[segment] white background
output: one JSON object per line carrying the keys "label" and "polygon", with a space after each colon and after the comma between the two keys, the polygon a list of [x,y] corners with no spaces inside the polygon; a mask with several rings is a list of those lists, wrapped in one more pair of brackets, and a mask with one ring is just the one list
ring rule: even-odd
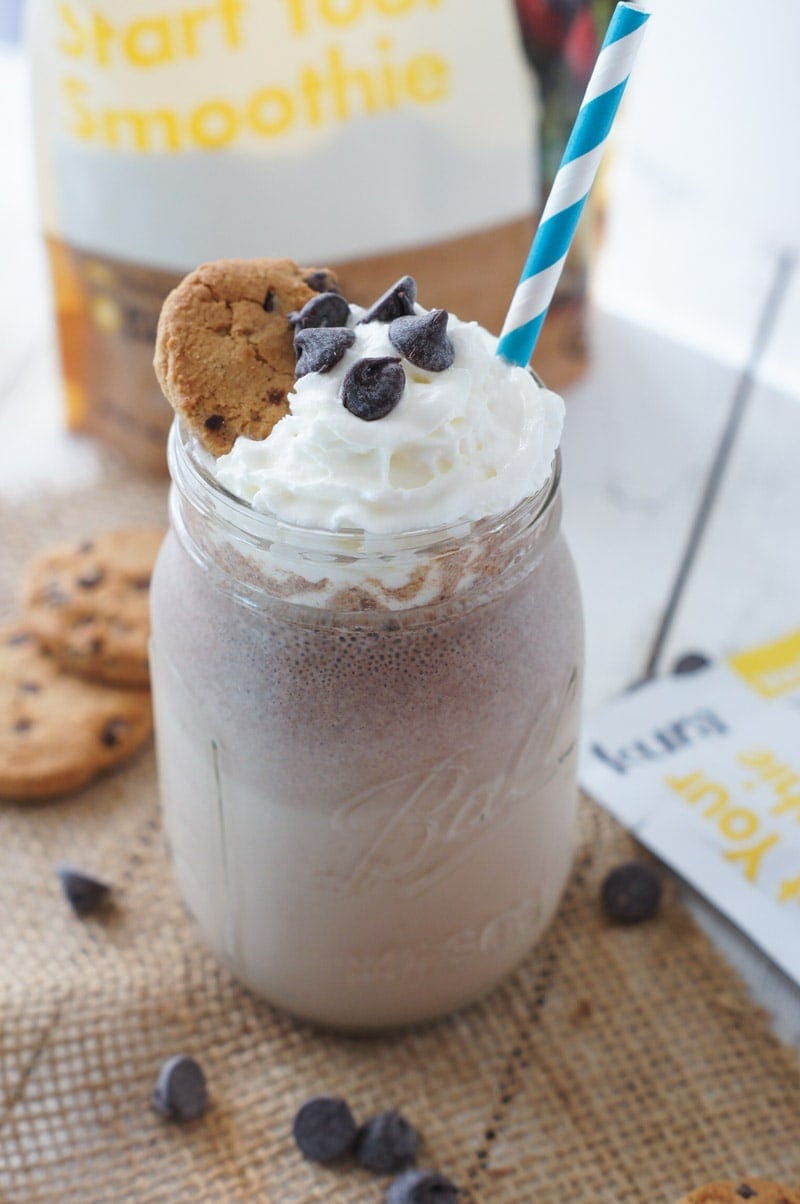
{"label": "white background", "polygon": [[[745,360],[756,313],[766,293],[778,253],[800,242],[800,2],[793,0],[651,0],[653,14],[625,98],[609,166],[610,206],[607,236],[594,284],[598,304],[735,365]],[[762,380],[800,398],[800,273],[796,271],[790,295],[763,364]]]}

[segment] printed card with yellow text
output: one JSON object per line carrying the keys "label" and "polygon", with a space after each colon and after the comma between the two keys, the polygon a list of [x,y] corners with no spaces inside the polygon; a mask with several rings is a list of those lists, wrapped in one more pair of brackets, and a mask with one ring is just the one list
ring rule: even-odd
{"label": "printed card with yellow text", "polygon": [[580,776],[582,787],[758,944],[791,977],[800,985],[800,713],[795,704],[800,691],[800,635],[800,631],[759,649],[750,649],[714,666],[689,674],[654,680],[600,708],[584,725]]}

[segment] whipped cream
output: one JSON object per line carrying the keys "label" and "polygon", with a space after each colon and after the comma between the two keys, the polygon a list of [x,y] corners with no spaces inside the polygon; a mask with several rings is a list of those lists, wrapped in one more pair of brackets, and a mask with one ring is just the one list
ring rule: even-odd
{"label": "whipped cream", "polygon": [[[364,311],[353,304],[348,325],[355,329],[355,342],[331,371],[302,376],[289,396],[290,411],[261,442],[239,436],[230,452],[208,465],[221,486],[259,510],[299,526],[339,531],[352,528],[377,535],[424,529],[501,514],[543,487],[550,474],[563,423],[564,406],[560,396],[538,386],[529,371],[509,364],[494,355],[497,339],[475,322],[464,322],[450,314],[447,330],[456,354],[453,365],[441,372],[425,371],[402,359],[407,381],[401,399],[388,416],[368,422],[347,411],[339,397],[343,378],[356,361],[364,357],[398,356],[388,337],[388,324],[379,321],[357,325]],[[415,305],[417,315],[428,312]]]}

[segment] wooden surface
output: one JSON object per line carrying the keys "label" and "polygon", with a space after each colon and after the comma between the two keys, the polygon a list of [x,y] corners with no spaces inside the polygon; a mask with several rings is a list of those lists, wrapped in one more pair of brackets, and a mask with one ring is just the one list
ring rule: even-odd
{"label": "wooden surface", "polygon": [[[564,446],[565,522],[583,588],[587,620],[586,707],[594,707],[645,674],[660,634],[664,644],[656,669],[666,671],[679,653],[694,649],[718,656],[800,626],[800,401],[761,386],[756,373],[730,453],[725,458],[719,491],[707,515],[698,511],[749,353],[744,345],[739,365],[723,365],[618,318],[596,313],[592,321],[592,371],[570,392]],[[0,412],[5,424],[0,460],[0,500],[47,490],[67,491],[103,471],[93,445],[63,432],[46,263],[38,228],[22,63],[14,51],[0,48],[0,146],[5,178],[0,197],[0,260],[3,282],[0,316]],[[698,899],[689,899],[698,916],[745,977],[755,998],[770,1010],[777,1033],[800,1048],[800,991]],[[703,533],[667,632],[661,625],[689,539],[699,520]],[[752,331],[758,328],[763,296],[753,299]]]}

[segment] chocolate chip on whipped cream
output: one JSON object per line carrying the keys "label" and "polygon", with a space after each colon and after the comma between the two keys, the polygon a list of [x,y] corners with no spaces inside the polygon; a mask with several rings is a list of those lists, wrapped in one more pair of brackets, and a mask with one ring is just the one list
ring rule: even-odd
{"label": "chocolate chip on whipped cream", "polygon": [[294,346],[298,356],[295,373],[297,379],[312,372],[325,373],[335,366],[355,341],[355,331],[345,327],[310,327],[299,329],[295,335]]}
{"label": "chocolate chip on whipped cream", "polygon": [[455,357],[453,345],[447,334],[448,312],[441,309],[434,309],[425,314],[398,318],[389,325],[388,335],[390,343],[413,365],[427,371],[442,372],[453,364]]}
{"label": "chocolate chip on whipped cream", "polygon": [[341,395],[343,404],[349,412],[366,421],[372,421],[386,417],[399,402],[405,387],[405,373],[397,357],[371,357],[358,360],[348,372],[343,381]]}
{"label": "chocolate chip on whipped cream", "polygon": [[345,326],[350,316],[350,308],[346,300],[337,292],[325,292],[314,296],[299,310],[286,315],[296,332],[311,328],[325,328]]}
{"label": "chocolate chip on whipped cream", "polygon": [[390,322],[398,317],[415,314],[414,305],[417,294],[416,281],[410,276],[404,276],[397,281],[363,314],[359,320],[362,325],[374,322]]}

